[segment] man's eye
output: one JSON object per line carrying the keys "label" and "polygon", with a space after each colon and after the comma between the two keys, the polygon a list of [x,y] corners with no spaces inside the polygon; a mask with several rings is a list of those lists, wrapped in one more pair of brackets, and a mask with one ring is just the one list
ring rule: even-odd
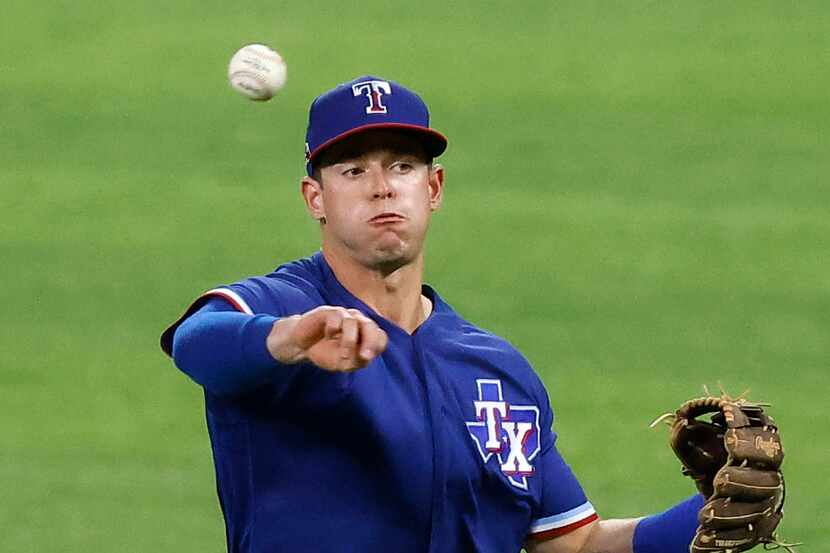
{"label": "man's eye", "polygon": [[351,177],[357,176],[361,174],[361,169],[357,167],[353,167],[353,168],[346,169],[342,174],[346,176],[353,176]]}
{"label": "man's eye", "polygon": [[400,173],[407,173],[413,169],[413,165],[407,162],[397,162],[393,167],[393,169]]}

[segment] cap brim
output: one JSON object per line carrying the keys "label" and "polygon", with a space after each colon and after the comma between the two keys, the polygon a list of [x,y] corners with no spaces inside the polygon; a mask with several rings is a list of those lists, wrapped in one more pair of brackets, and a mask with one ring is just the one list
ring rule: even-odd
{"label": "cap brim", "polygon": [[408,131],[418,135],[423,141],[427,148],[427,153],[432,157],[438,157],[446,150],[448,139],[441,133],[433,129],[416,125],[400,123],[378,123],[374,124],[369,124],[353,128],[330,139],[317,147],[314,151],[310,152],[307,159],[307,163],[311,163],[323,150],[344,139],[359,133],[374,129],[398,129]]}

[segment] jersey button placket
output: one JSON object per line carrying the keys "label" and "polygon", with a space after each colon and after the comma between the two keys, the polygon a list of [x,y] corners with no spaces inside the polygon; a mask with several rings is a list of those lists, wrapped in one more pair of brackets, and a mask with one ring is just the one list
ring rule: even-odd
{"label": "jersey button placket", "polygon": [[426,411],[429,415],[429,430],[432,438],[433,448],[433,472],[431,527],[429,553],[447,553],[442,548],[442,544],[446,542],[443,532],[443,518],[445,495],[446,473],[445,461],[446,453],[439,430],[442,418],[440,412],[441,406],[440,389],[434,379],[430,365],[424,353],[426,329],[422,327],[411,337],[414,354],[414,367],[424,387],[428,403]]}

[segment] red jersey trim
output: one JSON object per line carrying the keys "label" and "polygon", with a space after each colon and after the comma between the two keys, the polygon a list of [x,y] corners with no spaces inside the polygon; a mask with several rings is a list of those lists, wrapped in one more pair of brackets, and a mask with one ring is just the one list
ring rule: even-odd
{"label": "red jersey trim", "polygon": [[543,531],[536,533],[532,533],[527,536],[535,541],[544,541],[567,534],[575,530],[599,519],[598,513],[593,513],[584,519],[583,519],[558,528]]}
{"label": "red jersey trim", "polygon": [[218,288],[207,291],[201,296],[203,297],[216,296],[221,297],[233,305],[234,308],[243,313],[249,314],[253,314],[252,310],[244,300],[235,292],[226,288]]}

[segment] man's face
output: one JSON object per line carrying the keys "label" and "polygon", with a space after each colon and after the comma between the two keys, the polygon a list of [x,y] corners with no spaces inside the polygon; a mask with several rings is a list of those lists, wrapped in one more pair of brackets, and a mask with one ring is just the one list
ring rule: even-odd
{"label": "man's face", "polygon": [[303,194],[310,212],[317,219],[324,218],[326,222],[322,225],[323,247],[348,256],[364,266],[389,273],[417,259],[421,253],[431,213],[440,206],[443,182],[443,169],[432,166],[420,141],[404,132],[392,130],[372,130],[361,133],[337,143],[325,152],[318,180],[307,177],[303,180]]}

